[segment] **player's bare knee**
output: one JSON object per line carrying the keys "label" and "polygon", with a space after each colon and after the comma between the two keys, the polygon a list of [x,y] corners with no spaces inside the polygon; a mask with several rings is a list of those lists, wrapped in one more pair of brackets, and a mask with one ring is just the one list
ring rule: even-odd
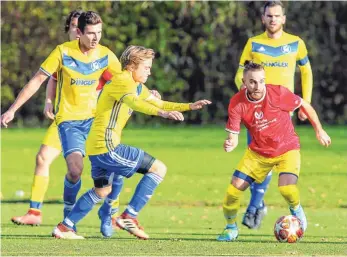
{"label": "player's bare knee", "polygon": [[68,173],[67,175],[71,182],[76,182],[79,180],[83,170],[83,157],[80,155],[73,153],[66,157],[66,161],[68,169]]}
{"label": "player's bare knee", "polygon": [[45,166],[49,166],[53,161],[60,153],[60,151],[56,149],[45,145],[41,145],[40,149],[36,156],[36,166],[41,167]]}
{"label": "player's bare knee", "polygon": [[101,188],[96,188],[95,186],[95,191],[97,195],[101,198],[104,198],[111,193],[112,189],[111,185]]}
{"label": "player's bare knee", "polygon": [[159,160],[155,160],[152,165],[150,169],[149,168],[149,172],[155,173],[161,177],[162,178],[164,178],[166,174],[167,170],[167,168],[165,164]]}
{"label": "player's bare knee", "polygon": [[285,173],[280,173],[279,176],[278,181],[278,185],[279,187],[289,185],[293,185],[297,184],[298,178],[295,174]]}
{"label": "player's bare knee", "polygon": [[231,184],[236,188],[239,190],[244,191],[249,187],[249,183],[245,180],[237,177],[235,176],[233,176],[232,179]]}
{"label": "player's bare knee", "polygon": [[36,156],[36,166],[44,166],[45,164],[45,158],[44,154],[40,151],[39,151]]}

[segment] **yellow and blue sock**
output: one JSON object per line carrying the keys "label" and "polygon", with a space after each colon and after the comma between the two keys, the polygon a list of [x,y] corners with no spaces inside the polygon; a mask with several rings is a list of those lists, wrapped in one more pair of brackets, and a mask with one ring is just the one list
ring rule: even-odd
{"label": "yellow and blue sock", "polygon": [[132,217],[137,217],[138,213],[145,205],[152,196],[155,189],[162,181],[164,179],[158,175],[154,173],[146,173],[143,177],[139,183],[131,200],[128,206],[124,212]]}
{"label": "yellow and blue sock", "polygon": [[39,211],[41,210],[45,194],[48,188],[49,181],[49,177],[47,176],[45,176],[35,175],[33,180],[31,194],[30,205],[30,209],[34,210]]}

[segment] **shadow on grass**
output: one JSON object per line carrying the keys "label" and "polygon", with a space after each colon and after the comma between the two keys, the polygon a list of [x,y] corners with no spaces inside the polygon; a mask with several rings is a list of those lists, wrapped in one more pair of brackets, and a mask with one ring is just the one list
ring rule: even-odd
{"label": "shadow on grass", "polygon": [[[219,244],[231,243],[229,242],[219,242],[214,238],[167,238],[153,238],[145,241],[153,241],[151,242],[159,241],[157,242],[164,241],[176,242],[178,243],[183,242],[200,241],[221,243]],[[34,240],[37,239],[58,240],[49,235],[15,235],[3,234],[0,238],[3,239],[30,239]],[[109,241],[117,240],[115,241],[130,241],[134,242],[135,241],[142,242],[144,241],[135,238],[123,237],[103,238],[100,236],[89,236],[84,238],[88,240]],[[265,244],[263,243],[270,244],[268,243],[275,244],[283,244],[277,242],[273,239],[274,240],[259,240],[255,241],[251,239],[237,239],[236,243],[250,243]],[[299,244],[318,244],[345,245],[347,242],[340,242],[318,241],[303,241],[305,240],[299,242]]]}
{"label": "shadow on grass", "polygon": [[[42,224],[38,226],[26,225],[19,225],[9,222],[7,223],[2,223],[1,226],[3,228],[17,228],[15,227],[21,228],[25,227],[29,228],[33,228],[33,229],[41,227],[49,227],[53,229],[54,227],[58,225],[58,223],[52,224]],[[99,229],[99,226],[90,226],[82,225],[83,228],[90,229]]]}

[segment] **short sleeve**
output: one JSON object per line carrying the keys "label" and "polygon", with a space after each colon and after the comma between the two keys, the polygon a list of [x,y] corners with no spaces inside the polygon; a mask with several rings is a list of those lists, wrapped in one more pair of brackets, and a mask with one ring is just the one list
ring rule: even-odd
{"label": "short sleeve", "polygon": [[291,112],[295,110],[301,106],[302,102],[302,98],[297,95],[296,95],[286,88],[285,87],[279,86],[280,88],[280,103],[279,101],[280,108],[281,110]]}
{"label": "short sleeve", "polygon": [[53,78],[51,79],[55,79],[53,80],[57,81],[57,72],[54,72],[51,77]]}
{"label": "short sleeve", "polygon": [[238,102],[237,97],[232,97],[234,98],[231,98],[228,109],[228,119],[225,130],[231,133],[239,134],[240,130],[241,121],[242,119],[241,104]]}
{"label": "short sleeve", "polygon": [[40,70],[43,72],[47,75],[50,76],[52,76],[52,74],[60,69],[62,61],[62,57],[61,52],[59,48],[59,46],[57,46],[50,54],[42,64],[41,63]]}

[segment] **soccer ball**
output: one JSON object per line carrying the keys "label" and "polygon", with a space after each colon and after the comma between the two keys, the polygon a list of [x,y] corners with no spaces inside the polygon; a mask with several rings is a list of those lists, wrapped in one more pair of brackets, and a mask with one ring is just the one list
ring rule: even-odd
{"label": "soccer ball", "polygon": [[303,237],[304,233],[303,227],[301,221],[296,217],[292,215],[287,215],[289,216],[283,216],[278,219],[275,224],[274,229],[274,234],[277,240],[280,242],[294,243],[298,241]]}

